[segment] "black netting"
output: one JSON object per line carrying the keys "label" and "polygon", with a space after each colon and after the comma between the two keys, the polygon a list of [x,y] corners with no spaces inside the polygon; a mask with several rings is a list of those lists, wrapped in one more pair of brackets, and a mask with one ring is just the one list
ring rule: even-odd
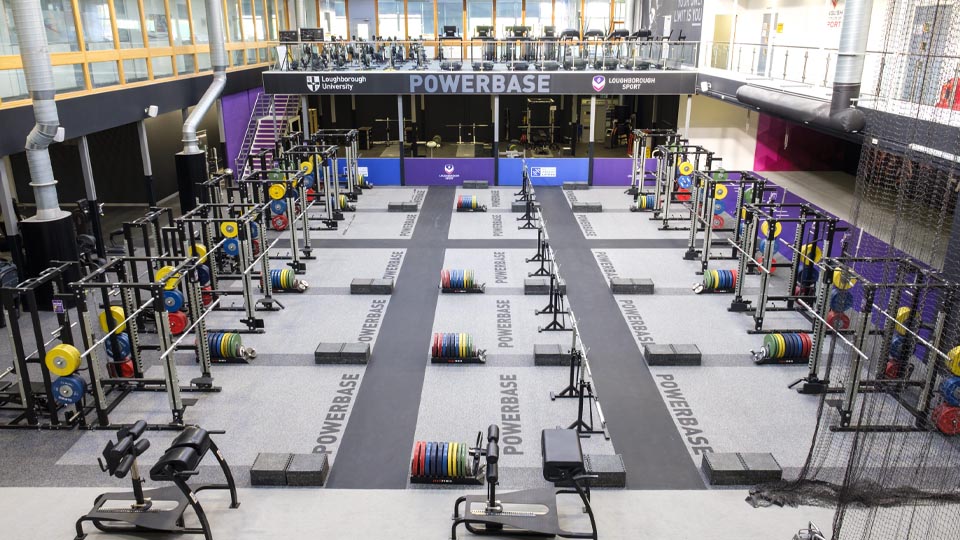
{"label": "black netting", "polygon": [[[840,285],[849,284],[844,278],[855,278],[857,283],[848,289],[854,300],[848,331],[826,335],[814,379],[831,390],[822,394],[815,433],[805,465],[796,476],[779,483],[755,486],[748,501],[758,506],[806,504],[837,507],[833,525],[833,539],[953,539],[960,536],[960,356],[960,237],[960,216],[957,212],[958,174],[960,170],[960,100],[955,93],[960,85],[960,63],[955,53],[959,42],[950,34],[960,32],[960,7],[946,1],[891,1],[886,4],[883,52],[869,54],[860,105],[870,111],[859,165],[850,231],[845,236],[843,254],[824,263],[838,269]],[[824,282],[825,299],[836,293],[834,283]]]}

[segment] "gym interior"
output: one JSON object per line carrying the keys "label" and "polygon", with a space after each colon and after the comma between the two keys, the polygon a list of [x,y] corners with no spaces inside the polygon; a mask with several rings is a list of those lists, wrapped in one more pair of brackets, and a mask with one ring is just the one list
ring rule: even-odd
{"label": "gym interior", "polygon": [[960,9],[950,0],[5,0],[0,11],[0,327],[0,519],[4,538],[445,538],[536,536],[605,539],[953,539],[960,519],[960,120]]}

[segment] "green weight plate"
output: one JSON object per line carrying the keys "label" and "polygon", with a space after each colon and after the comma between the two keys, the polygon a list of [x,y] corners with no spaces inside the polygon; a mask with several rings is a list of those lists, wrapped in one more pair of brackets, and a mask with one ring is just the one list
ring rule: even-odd
{"label": "green weight plate", "polygon": [[764,337],[764,344],[771,358],[775,358],[776,344],[776,340],[772,334],[766,334]]}

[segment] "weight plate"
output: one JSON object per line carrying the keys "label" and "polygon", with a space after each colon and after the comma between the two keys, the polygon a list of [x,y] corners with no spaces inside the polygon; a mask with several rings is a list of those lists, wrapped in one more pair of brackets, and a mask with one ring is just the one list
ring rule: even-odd
{"label": "weight plate", "polygon": [[60,376],[66,376],[72,374],[80,367],[81,361],[81,355],[78,349],[72,345],[66,344],[60,344],[53,347],[45,354],[44,361],[49,371],[55,375]]}
{"label": "weight plate", "polygon": [[947,435],[955,435],[960,434],[960,407],[953,407],[944,403],[937,406],[934,410],[932,418],[940,431]]}
{"label": "weight plate", "polygon": [[830,306],[833,311],[840,312],[842,313],[851,307],[853,303],[853,294],[847,290],[837,289],[832,292],[830,300]]}
{"label": "weight plate", "polygon": [[175,274],[167,279],[167,276],[171,274],[174,270],[174,266],[163,266],[155,272],[155,282],[161,282],[166,279],[164,286],[166,290],[173,290],[177,285],[178,280],[180,276]]}
{"label": "weight plate", "polygon": [[[120,334],[126,329],[125,316],[123,308],[119,306],[110,306],[109,309],[112,321],[115,325],[114,330],[114,334]],[[107,312],[105,311],[100,314],[99,318],[101,329],[105,332],[109,332],[107,317]]]}
{"label": "weight plate", "polygon": [[287,202],[282,199],[273,201],[268,205],[272,213],[276,215],[282,215],[286,213],[287,209]]}
{"label": "weight plate", "polygon": [[283,173],[277,170],[269,171],[267,175],[268,180],[275,182],[283,181]]}
{"label": "weight plate", "polygon": [[411,476],[417,476],[417,468],[419,448],[419,441],[416,441],[414,446],[413,453],[411,461],[410,472]]}
{"label": "weight plate", "polygon": [[801,339],[797,333],[791,334],[791,339],[793,343],[792,357],[797,358],[801,357],[802,353],[803,345]]}
{"label": "weight plate", "polygon": [[251,238],[255,239],[259,237],[259,224],[255,221],[251,221],[249,222],[250,230],[250,234]]}
{"label": "weight plate", "polygon": [[775,334],[774,336],[777,342],[777,358],[782,358],[785,354],[786,343],[784,338],[782,334]]}
{"label": "weight plate", "polygon": [[686,175],[680,175],[677,180],[677,184],[682,188],[687,189],[691,188],[693,184],[693,180],[690,176]]}
{"label": "weight plate", "polygon": [[453,451],[454,447],[452,442],[445,443],[445,476],[450,477],[454,476],[452,469],[453,457]]}
{"label": "weight plate", "polygon": [[723,228],[725,221],[722,215],[714,215],[712,219],[712,227],[715,229]]}
{"label": "weight plate", "polygon": [[70,405],[78,403],[82,398],[86,390],[86,382],[77,374],[73,374],[67,376],[61,377],[53,381],[51,389],[57,402],[64,405]]}
{"label": "weight plate", "polygon": [[191,245],[188,251],[190,256],[194,256],[194,252],[198,258],[200,263],[206,262],[207,249],[205,245],[198,243]]}
{"label": "weight plate", "polygon": [[179,311],[184,306],[184,298],[182,294],[179,290],[168,290],[163,292],[164,307],[169,312]]}
{"label": "weight plate", "polygon": [[905,335],[907,331],[906,325],[910,318],[912,312],[910,308],[905,306],[901,306],[897,311],[896,318],[897,322],[900,323],[895,329],[898,334]]}
{"label": "weight plate", "polygon": [[690,189],[680,188],[676,195],[676,200],[682,202],[686,202],[690,201],[691,196],[689,190]]}
{"label": "weight plate", "polygon": [[694,166],[688,161],[684,161],[679,164],[678,168],[679,172],[683,175],[691,175],[694,171]]}
{"label": "weight plate", "polygon": [[433,442],[427,442],[426,447],[424,459],[424,476],[433,476],[433,472],[432,468],[433,462]]}
{"label": "weight plate", "polygon": [[951,372],[954,375],[960,376],[960,345],[950,350],[947,354],[948,359],[946,360],[947,367]]}
{"label": "weight plate", "polygon": [[239,230],[238,226],[236,222],[231,221],[221,223],[219,229],[223,236],[227,238],[235,238],[238,234]]}
{"label": "weight plate", "polygon": [[238,239],[234,238],[229,238],[224,241],[223,248],[225,254],[231,257],[235,257],[239,255],[240,251],[240,244]]}
{"label": "weight plate", "polygon": [[768,352],[769,357],[774,358],[774,354],[776,349],[776,341],[773,334],[766,334],[764,337],[764,346]]}
{"label": "weight plate", "polygon": [[460,333],[460,358],[464,358],[468,357],[467,352],[467,341],[465,333]]}
{"label": "weight plate", "polygon": [[945,401],[950,405],[956,407],[960,406],[960,377],[954,376],[956,377],[951,377],[945,380],[941,386],[941,392],[943,395]]}
{"label": "weight plate", "polygon": [[[819,272],[818,267],[807,265],[801,267],[800,271],[797,278],[800,284],[807,288],[815,285],[819,276]],[[852,303],[852,296],[851,301]]]}
{"label": "weight plate", "polygon": [[899,358],[903,352],[904,342],[904,337],[899,335],[895,335],[892,339],[890,343],[890,355],[894,357]]}
{"label": "weight plate", "polygon": [[435,332],[432,337],[430,351],[431,357],[438,357],[438,336]]}
{"label": "weight plate", "polygon": [[714,190],[714,198],[719,201],[719,200],[723,200],[727,197],[728,193],[728,189],[725,185],[721,184],[716,184]]}
{"label": "weight plate", "polygon": [[188,326],[187,314],[177,311],[179,312],[168,313],[171,334],[176,335],[182,334]]}
{"label": "weight plate", "polygon": [[836,269],[833,274],[832,281],[833,285],[838,289],[847,290],[851,288],[856,284],[857,280],[851,277],[844,279],[843,272],[841,269]]}
{"label": "weight plate", "polygon": [[710,271],[712,275],[712,280],[713,286],[715,289],[720,287],[720,276],[718,271],[716,270],[710,270]]}
{"label": "weight plate", "polygon": [[720,200],[715,200],[714,205],[713,214],[715,215],[719,215],[724,213],[725,211],[725,204]]}
{"label": "weight plate", "polygon": [[801,249],[802,256],[800,261],[804,264],[811,264],[811,258],[813,263],[819,263],[822,259],[822,251],[819,246],[812,244],[805,244]]}
{"label": "weight plate", "polygon": [[[713,179],[717,181],[726,181],[728,178],[728,173],[723,168],[719,168],[711,174]],[[722,196],[717,198],[723,198]]]}
{"label": "weight plate", "polygon": [[197,277],[199,282],[202,286],[210,283],[211,277],[211,273],[209,268],[205,265],[198,265],[196,269],[197,271]]}
{"label": "weight plate", "polygon": [[[130,339],[128,335],[123,333],[121,333],[114,336],[117,342],[117,346],[119,350],[119,358],[129,356],[131,352]],[[103,343],[108,357],[114,358],[114,349],[112,345],[112,339],[108,339]]]}
{"label": "weight plate", "polygon": [[316,177],[312,174],[305,174],[302,180],[302,184],[305,189],[309,189],[313,188],[316,182]]}
{"label": "weight plate", "polygon": [[288,223],[286,216],[282,215],[276,215],[271,219],[271,223],[275,231],[282,231],[286,230]]}
{"label": "weight plate", "polygon": [[300,169],[305,175],[309,175],[313,173],[314,169],[314,165],[312,161],[304,161],[300,163]]}
{"label": "weight plate", "polygon": [[431,458],[432,470],[431,476],[437,477],[441,475],[441,467],[440,460],[442,457],[442,443],[438,442],[433,442],[434,448]]}
{"label": "weight plate", "polygon": [[[769,222],[765,221],[761,223],[761,232],[764,237],[769,237]],[[782,231],[782,225],[778,220],[774,227],[774,238],[779,237]]]}

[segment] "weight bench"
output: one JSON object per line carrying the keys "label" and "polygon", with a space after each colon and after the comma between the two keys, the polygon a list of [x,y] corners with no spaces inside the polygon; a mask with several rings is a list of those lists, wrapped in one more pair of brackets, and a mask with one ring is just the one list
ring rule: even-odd
{"label": "weight bench", "polygon": [[[139,438],[147,427],[145,421],[139,421],[131,427],[119,430],[117,443],[109,442],[103,452],[106,463],[98,459],[101,469],[118,478],[124,478],[130,472],[133,492],[105,493],[96,498],[93,509],[76,521],[76,540],[84,540],[83,522],[90,521],[98,529],[107,533],[152,533],[163,532],[185,534],[202,534],[206,540],[212,540],[212,533],[204,511],[196,495],[200,490],[225,489],[230,491],[232,508],[239,507],[235,483],[228,465],[210,435],[224,432],[208,431],[196,426],[189,426],[181,432],[150,471],[150,479],[156,482],[174,482],[173,486],[144,490],[136,459],[150,447],[149,440]],[[198,467],[206,455],[212,451],[226,478],[226,484],[205,484],[192,488],[186,482],[190,477],[199,474]],[[200,523],[200,527],[186,527],[183,515],[188,506],[193,509]]]}
{"label": "weight bench", "polygon": [[[491,425],[488,429],[488,446],[482,452],[486,459],[487,495],[469,495],[459,497],[455,503],[450,539],[457,540],[456,529],[462,523],[469,532],[478,535],[531,536],[598,539],[598,533],[590,502],[589,487],[580,487],[580,481],[591,477],[586,476],[579,436],[575,430],[559,429],[544,429],[541,436],[544,480],[554,483],[572,484],[574,489],[555,488],[532,489],[497,495],[499,450],[499,426]],[[560,528],[557,507],[557,496],[563,494],[578,494],[591,523],[591,532],[571,532]],[[464,503],[464,515],[459,516],[460,503]]]}

